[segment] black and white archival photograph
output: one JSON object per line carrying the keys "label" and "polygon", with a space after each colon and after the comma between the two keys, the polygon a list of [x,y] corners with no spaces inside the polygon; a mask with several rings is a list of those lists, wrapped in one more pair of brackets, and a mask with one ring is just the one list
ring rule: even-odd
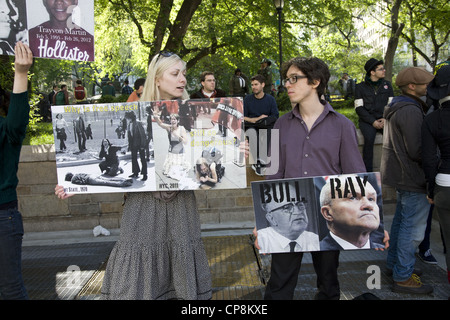
{"label": "black and white archival photograph", "polygon": [[25,0],[2,0],[0,3],[0,55],[14,55],[14,49],[16,42],[21,41],[28,44],[27,16]]}
{"label": "black and white archival photograph", "polygon": [[293,179],[272,180],[252,182],[252,187],[258,243],[261,248],[260,253],[297,252],[336,250],[349,250],[383,248],[384,227],[382,209],[382,199],[380,175],[376,173],[368,173]]}
{"label": "black and white archival photograph", "polygon": [[52,115],[54,131],[58,183],[66,188],[68,193],[97,193],[141,191],[155,191],[155,169],[151,135],[151,127],[148,123],[148,104],[135,103],[97,104],[58,106],[52,106]]}

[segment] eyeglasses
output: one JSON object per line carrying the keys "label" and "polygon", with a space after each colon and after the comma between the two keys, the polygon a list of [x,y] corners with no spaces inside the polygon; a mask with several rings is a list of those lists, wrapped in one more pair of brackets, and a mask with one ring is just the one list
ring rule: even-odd
{"label": "eyeglasses", "polygon": [[177,54],[175,54],[175,53],[164,50],[163,50],[159,52],[158,55],[158,56],[156,61],[158,61],[161,56],[168,58],[166,57],[170,57]]}
{"label": "eyeglasses", "polygon": [[374,71],[383,71],[387,70],[383,67],[381,68],[379,68]]}
{"label": "eyeglasses", "polygon": [[295,203],[290,202],[280,207],[274,209],[269,212],[270,213],[274,212],[275,211],[282,210],[283,213],[288,214],[292,214],[294,209],[294,207],[296,207],[300,210],[304,209],[306,206],[305,201],[299,201]]}
{"label": "eyeglasses", "polygon": [[307,78],[307,76],[301,75],[294,75],[296,76],[292,76],[282,80],[282,84],[284,87],[289,80],[289,83],[292,84],[296,83],[299,79],[303,79]]}

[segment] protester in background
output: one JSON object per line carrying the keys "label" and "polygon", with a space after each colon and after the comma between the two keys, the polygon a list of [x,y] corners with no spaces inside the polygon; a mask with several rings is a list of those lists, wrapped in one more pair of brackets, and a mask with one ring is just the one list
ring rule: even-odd
{"label": "protester in background", "polygon": [[115,89],[112,82],[110,81],[108,81],[104,86],[103,85],[101,89],[102,91],[102,97],[106,96],[110,96],[115,97],[116,93]]}
{"label": "protester in background", "polygon": [[139,101],[140,98],[142,94],[145,82],[145,78],[140,78],[136,80],[134,84],[134,90],[130,95],[127,100],[127,102],[130,102]]}
{"label": "protester in background", "polygon": [[263,76],[265,84],[264,89],[264,93],[271,95],[272,93],[272,73],[270,68],[271,64],[271,60],[264,58],[261,62],[261,66],[257,73]]}
{"label": "protester in background", "polygon": [[[438,216],[444,240],[444,245],[448,246],[450,243],[450,142],[450,129],[448,125],[450,122],[450,64],[439,68],[433,81],[428,85],[427,92],[430,98],[438,101],[440,108],[425,117],[422,126],[422,149],[423,165],[427,186],[427,197],[430,203],[434,204],[434,208]],[[446,261],[448,280],[450,285],[450,253],[447,248],[446,256]],[[441,157],[436,157],[438,149]]]}
{"label": "protester in background", "polygon": [[248,94],[249,90],[249,84],[248,77],[244,74],[242,72],[239,68],[237,68],[234,73],[234,74],[230,80],[229,86],[230,92],[230,96],[235,97],[241,97],[243,98]]}
{"label": "protester in background", "polygon": [[87,96],[87,92],[86,88],[82,85],[82,82],[79,78],[76,82],[76,86],[74,90],[74,94],[76,101],[77,104],[84,104],[88,102],[86,100]]}
{"label": "protester in background", "polygon": [[271,131],[279,115],[278,107],[275,98],[271,95],[265,93],[264,88],[266,87],[265,78],[259,74],[251,77],[251,82],[252,94],[248,95],[244,98],[244,119],[246,132],[252,132],[250,130],[255,130],[256,136],[256,141],[251,141],[249,142],[256,145],[256,154],[252,154],[253,159],[251,159],[252,167],[256,174],[260,176],[265,176],[265,166],[268,164],[267,153],[260,150],[260,145],[267,145],[266,152],[270,144],[271,135]]}
{"label": "protester in background", "polygon": [[422,148],[421,137],[421,128],[427,105],[421,98],[426,95],[427,85],[433,78],[432,74],[424,69],[416,67],[409,67],[400,71],[396,79],[396,84],[402,91],[402,95],[394,98],[391,104],[386,107],[383,116],[385,120],[383,148],[381,163],[381,173],[382,183],[396,189],[397,197],[397,204],[391,228],[391,246],[387,258],[387,269],[392,270],[394,283],[393,292],[426,294],[433,292],[433,287],[423,284],[418,276],[414,271],[415,257],[415,252],[419,244],[423,240],[430,206],[426,198],[426,189],[425,176],[421,166],[422,161],[421,152]]}
{"label": "protester in background", "polygon": [[53,105],[68,105],[69,103],[69,95],[67,89],[67,85],[63,84],[60,88],[61,88],[53,97]]}
{"label": "protester in background", "polygon": [[130,95],[133,91],[133,87],[132,89],[129,85],[129,81],[126,79],[124,82],[124,86],[122,87],[121,94],[126,95]]}
{"label": "protester in background", "polygon": [[0,219],[0,297],[6,300],[28,299],[28,295],[23,282],[21,269],[23,226],[22,217],[18,209],[17,187],[18,183],[17,173],[22,142],[25,137],[27,127],[29,120],[29,113],[30,109],[27,90],[28,82],[28,72],[33,62],[33,55],[28,46],[18,42],[15,47],[15,70],[13,90],[10,95],[0,87],[0,109],[6,116],[0,118]]}
{"label": "protester in background", "polygon": [[51,106],[52,105],[54,104],[54,100],[53,98],[58,91],[58,89],[57,85],[53,85],[53,89],[52,90],[48,95],[48,100]]}
{"label": "protester in background", "polygon": [[359,127],[364,138],[363,153],[363,158],[367,172],[373,172],[373,154],[374,144],[377,132],[383,133],[384,121],[383,114],[385,106],[392,101],[394,94],[392,86],[390,82],[384,79],[386,70],[383,65],[383,61],[372,58],[366,62],[364,67],[366,72],[365,80],[357,84],[355,90],[355,110],[359,117]]}

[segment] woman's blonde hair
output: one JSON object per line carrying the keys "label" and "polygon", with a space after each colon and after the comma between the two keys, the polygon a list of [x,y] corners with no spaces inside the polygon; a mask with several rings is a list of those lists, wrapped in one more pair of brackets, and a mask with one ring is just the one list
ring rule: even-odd
{"label": "woman's blonde hair", "polygon": [[[155,55],[149,65],[148,70],[147,76],[143,90],[143,93],[140,99],[142,101],[152,101],[161,100],[160,93],[156,83],[157,79],[161,78],[166,70],[167,70],[175,64],[181,61],[183,63],[183,67],[186,68],[186,64],[178,55],[174,54],[170,54],[170,56],[166,56],[165,54],[160,53]],[[188,93],[185,88],[181,99],[185,100],[190,98]]]}

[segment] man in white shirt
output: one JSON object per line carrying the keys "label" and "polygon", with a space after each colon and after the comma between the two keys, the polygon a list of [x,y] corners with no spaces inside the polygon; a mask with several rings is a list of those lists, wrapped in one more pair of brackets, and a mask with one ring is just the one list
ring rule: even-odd
{"label": "man in white shirt", "polygon": [[341,176],[330,176],[321,191],[320,198],[321,213],[327,223],[329,234],[320,241],[320,250],[337,250],[362,249],[374,247],[385,247],[370,241],[370,236],[373,231],[377,230],[380,225],[380,211],[377,201],[377,193],[375,189],[368,180],[368,176],[346,175]]}
{"label": "man in white shirt", "polygon": [[[260,249],[260,253],[291,252],[320,251],[318,234],[306,230],[308,226],[308,218],[305,201],[296,201],[302,199],[288,199],[285,196],[282,201],[277,202],[273,200],[262,205],[266,213],[266,218],[270,226],[269,227],[258,230],[258,242]],[[295,194],[295,186],[290,182],[289,187],[291,194]]]}

